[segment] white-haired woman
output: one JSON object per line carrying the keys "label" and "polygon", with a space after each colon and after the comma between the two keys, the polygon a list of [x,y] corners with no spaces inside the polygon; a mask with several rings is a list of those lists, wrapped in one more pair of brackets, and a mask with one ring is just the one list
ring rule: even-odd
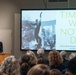
{"label": "white-haired woman", "polygon": [[72,52],[69,56],[69,60],[70,60],[75,57],[76,57],[76,53]]}
{"label": "white-haired woman", "polygon": [[11,55],[11,56],[6,57],[2,63],[1,65],[1,69],[3,73],[3,75],[20,75],[20,70],[18,62],[15,56]]}
{"label": "white-haired woman", "polygon": [[43,48],[39,48],[37,51],[37,57],[38,55],[37,60],[37,64],[44,64],[49,65],[49,60],[48,59],[44,57],[45,51]]}

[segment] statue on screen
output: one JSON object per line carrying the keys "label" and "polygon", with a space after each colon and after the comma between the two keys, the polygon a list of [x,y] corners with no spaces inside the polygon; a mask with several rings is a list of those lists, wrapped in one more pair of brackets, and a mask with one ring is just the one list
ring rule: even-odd
{"label": "statue on screen", "polygon": [[35,33],[35,37],[37,44],[38,42],[37,47],[39,47],[41,46],[41,37],[38,35],[40,30],[41,22],[41,17],[42,11],[40,14],[40,20],[39,22],[37,18],[36,20],[36,24]]}
{"label": "statue on screen", "polygon": [[0,52],[3,52],[3,44],[0,40]]}

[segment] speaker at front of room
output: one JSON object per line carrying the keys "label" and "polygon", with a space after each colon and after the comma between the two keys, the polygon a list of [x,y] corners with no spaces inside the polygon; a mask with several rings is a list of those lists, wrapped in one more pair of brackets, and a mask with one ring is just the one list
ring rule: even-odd
{"label": "speaker at front of room", "polygon": [[0,52],[3,52],[3,44],[4,43],[0,42]]}

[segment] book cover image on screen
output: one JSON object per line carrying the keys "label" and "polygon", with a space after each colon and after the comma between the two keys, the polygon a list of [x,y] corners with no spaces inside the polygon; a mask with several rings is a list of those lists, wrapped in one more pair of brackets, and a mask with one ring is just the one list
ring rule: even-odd
{"label": "book cover image on screen", "polygon": [[76,33],[75,24],[76,16],[75,18],[76,13],[75,15],[76,10],[21,10],[21,49],[24,50],[30,49],[33,50],[37,50],[39,48],[44,48],[46,50],[50,50],[54,49],[59,50],[76,50],[76,39],[75,37]]}

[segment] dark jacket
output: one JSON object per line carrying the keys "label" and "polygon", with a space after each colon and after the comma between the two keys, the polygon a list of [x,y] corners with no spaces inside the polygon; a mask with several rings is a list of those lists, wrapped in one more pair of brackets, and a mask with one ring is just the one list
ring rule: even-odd
{"label": "dark jacket", "polygon": [[50,66],[50,69],[57,69],[61,71],[62,73],[64,69],[65,70],[67,68],[65,64],[63,63],[58,66]]}

